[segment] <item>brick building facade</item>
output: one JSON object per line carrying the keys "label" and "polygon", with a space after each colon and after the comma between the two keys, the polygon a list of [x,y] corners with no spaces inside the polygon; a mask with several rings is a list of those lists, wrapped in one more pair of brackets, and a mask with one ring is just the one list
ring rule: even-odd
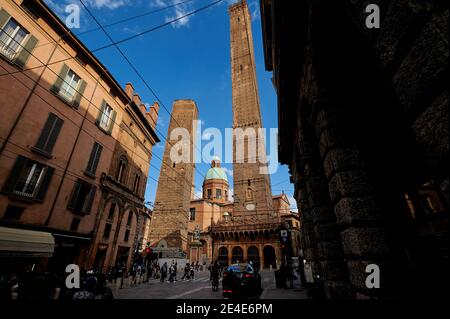
{"label": "brick building facade", "polygon": [[[143,197],[153,145],[159,141],[154,131],[157,112],[157,104],[149,112],[128,87],[125,91],[107,70],[42,1],[1,0],[0,5],[0,206],[0,253],[2,273],[12,271],[19,273],[34,264],[35,271],[48,270],[62,273],[68,264],[75,263],[84,268],[95,266],[103,270],[115,261],[118,249],[123,244],[131,249],[135,246],[137,225],[143,206]],[[105,218],[113,202],[117,204],[111,225],[109,239],[105,238]],[[118,220],[126,219],[129,211],[133,212],[130,226]],[[126,163],[119,175],[117,167],[123,158]],[[127,244],[123,243],[128,230]],[[131,254],[125,263],[131,262]]]}

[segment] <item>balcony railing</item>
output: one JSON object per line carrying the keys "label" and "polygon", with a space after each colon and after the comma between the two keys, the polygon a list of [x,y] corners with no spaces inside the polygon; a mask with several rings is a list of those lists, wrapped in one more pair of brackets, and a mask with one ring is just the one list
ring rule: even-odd
{"label": "balcony railing", "polygon": [[9,46],[4,43],[5,42],[0,41],[0,54],[1,54],[7,58],[7,59],[12,60],[14,59],[17,53],[15,50],[14,50]]}

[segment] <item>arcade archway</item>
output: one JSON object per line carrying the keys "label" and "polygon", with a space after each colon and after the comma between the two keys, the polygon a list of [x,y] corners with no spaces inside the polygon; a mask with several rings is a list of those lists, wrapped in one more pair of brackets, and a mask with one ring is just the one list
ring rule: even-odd
{"label": "arcade archway", "polygon": [[260,268],[260,262],[259,249],[255,246],[249,246],[247,252],[247,260],[253,262],[253,266],[256,268]]}
{"label": "arcade archway", "polygon": [[275,270],[277,266],[276,263],[276,257],[275,250],[273,246],[267,245],[269,246],[265,246],[263,250],[264,260],[264,268],[270,268],[270,266],[272,266]]}
{"label": "arcade archway", "polygon": [[243,262],[243,249],[241,247],[237,246],[233,248],[232,253],[232,263]]}

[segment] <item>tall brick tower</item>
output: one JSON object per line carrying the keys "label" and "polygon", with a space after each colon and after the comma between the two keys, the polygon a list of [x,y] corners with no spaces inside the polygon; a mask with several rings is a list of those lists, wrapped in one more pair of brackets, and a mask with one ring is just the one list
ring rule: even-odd
{"label": "tall brick tower", "polygon": [[[194,121],[198,119],[198,110],[194,101],[190,100],[178,100],[174,102],[171,119],[169,127],[156,195],[150,234],[149,239],[152,246],[157,247],[156,252],[162,252],[165,257],[172,258],[181,257],[187,250],[187,229],[192,189],[194,182],[194,155],[195,135],[196,129]],[[175,135],[171,141],[171,133],[178,128],[185,129],[189,134],[190,140],[184,144],[189,151],[189,162],[176,163],[175,158],[171,158],[171,151],[173,147],[178,148],[181,144]],[[174,150],[174,153],[181,155],[179,152]]]}
{"label": "tall brick tower", "polygon": [[[262,123],[256,73],[250,13],[246,1],[244,0],[229,7],[231,35],[231,64],[232,88],[233,128],[243,130],[252,129],[256,132],[262,127]],[[264,166],[254,155],[248,153],[250,143],[256,143],[256,155],[260,147],[265,158],[265,146],[264,137],[256,138],[246,138],[244,135],[234,137],[233,143],[234,209],[234,216],[246,216],[269,217],[273,212],[273,206],[269,175],[260,173],[260,168]],[[237,148],[244,149],[243,160],[239,160],[236,154]]]}

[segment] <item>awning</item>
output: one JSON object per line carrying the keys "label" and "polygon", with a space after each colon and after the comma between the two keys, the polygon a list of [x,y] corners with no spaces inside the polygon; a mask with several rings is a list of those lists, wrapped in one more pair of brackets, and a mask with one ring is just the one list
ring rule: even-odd
{"label": "awning", "polygon": [[53,255],[55,243],[54,238],[51,233],[13,228],[5,227],[0,227],[0,255],[3,256],[46,257],[50,257]]}

